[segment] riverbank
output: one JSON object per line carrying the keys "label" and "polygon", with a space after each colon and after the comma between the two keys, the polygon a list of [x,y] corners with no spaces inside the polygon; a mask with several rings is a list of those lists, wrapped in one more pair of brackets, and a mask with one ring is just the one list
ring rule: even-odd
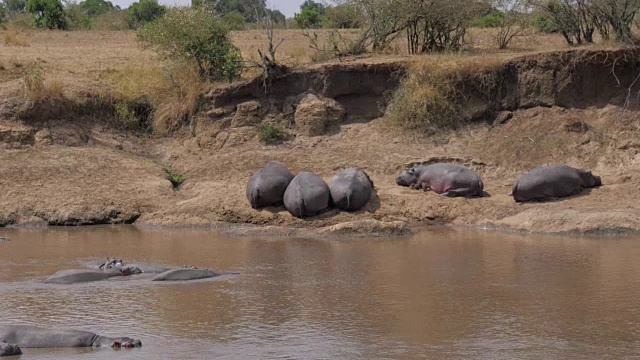
{"label": "riverbank", "polygon": [[[366,60],[310,66],[295,71],[272,84],[272,95],[262,98],[255,83],[250,82],[211,92],[205,97],[206,103],[189,128],[171,137],[156,137],[119,131],[89,117],[79,119],[53,113],[36,121],[28,118],[0,121],[0,225],[76,225],[130,223],[148,226],[211,226],[222,223],[268,226],[272,229],[303,229],[318,233],[402,233],[414,225],[452,225],[496,228],[545,233],[615,234],[640,231],[640,114],[625,84],[633,82],[639,60],[617,61],[617,78],[611,75],[611,66],[600,61],[619,52],[566,51],[504,60],[502,86],[490,100],[467,95],[463,110],[470,120],[458,129],[427,136],[392,127],[383,115],[388,93],[399,85],[397,76],[410,66],[412,59]],[[354,214],[332,210],[311,219],[295,219],[283,207],[258,211],[251,209],[243,193],[249,176],[271,159],[285,163],[292,172],[314,171],[327,180],[341,168],[359,166],[369,172],[377,192],[365,209]],[[592,170],[601,177],[604,185],[575,197],[547,203],[516,204],[508,194],[514,181],[532,167],[559,162]],[[413,163],[447,161],[468,165],[482,176],[488,196],[480,199],[445,198],[396,186],[394,175]],[[335,99],[346,113],[341,124],[333,124],[320,134],[311,134],[294,123],[296,105],[310,88],[319,98]],[[276,145],[264,145],[259,138],[260,124],[272,124],[285,130],[285,141]],[[186,180],[175,189],[170,180],[178,175]],[[256,231],[241,229],[239,233]]]}

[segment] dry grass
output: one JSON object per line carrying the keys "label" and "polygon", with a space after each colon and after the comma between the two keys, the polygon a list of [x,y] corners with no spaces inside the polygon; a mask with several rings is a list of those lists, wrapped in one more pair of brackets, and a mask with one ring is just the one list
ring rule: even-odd
{"label": "dry grass", "polygon": [[33,63],[26,68],[23,78],[24,92],[24,97],[28,104],[40,103],[64,98],[64,83],[60,78],[54,77],[47,77],[42,68],[39,64]]}
{"label": "dry grass", "polygon": [[[15,64],[0,73],[0,96],[19,94],[24,90],[21,79],[28,70],[23,66],[37,62],[41,69],[44,77],[42,90],[29,91],[29,98],[50,97],[63,92],[66,99],[80,103],[87,98],[108,98],[114,106],[117,117],[132,121],[131,114],[139,115],[139,111],[131,110],[144,102],[154,109],[152,125],[159,134],[173,131],[188,123],[192,115],[199,107],[201,95],[210,85],[200,82],[193,70],[183,66],[167,68],[154,53],[142,50],[138,45],[133,31],[35,31],[29,34],[10,26],[10,30],[0,31],[6,41],[0,43],[0,64]],[[419,59],[436,59],[443,64],[458,58],[475,57],[481,53],[487,58],[500,58],[532,52],[566,47],[559,35],[538,35],[529,39],[518,39],[509,51],[494,50],[492,29],[472,29],[468,37],[469,47],[463,56],[458,55],[415,57]],[[279,61],[285,65],[298,66],[311,63],[319,56],[318,51],[310,47],[309,39],[299,30],[276,30],[275,41],[283,40],[277,54]],[[232,39],[248,62],[257,60],[258,49],[265,50],[267,43],[265,33],[259,29],[231,33]],[[392,56],[407,56],[401,39],[391,49]],[[318,30],[318,38],[321,45],[329,38],[330,30]],[[424,96],[440,97],[433,88],[424,88],[419,91]],[[357,37],[357,30],[340,31],[341,36],[347,39]],[[243,77],[256,76],[258,68],[246,71]],[[17,46],[27,38],[30,46]],[[391,54],[375,54],[371,57],[387,57]]]}
{"label": "dry grass", "polygon": [[399,89],[393,94],[388,111],[388,119],[391,124],[407,129],[433,134],[440,130],[455,128],[467,120],[463,113],[464,109],[465,95],[471,91],[489,96],[494,93],[499,81],[498,69],[504,60],[504,56],[482,56],[462,57],[450,55],[441,55],[415,61],[409,70]]}
{"label": "dry grass", "polygon": [[22,34],[15,30],[10,30],[5,32],[3,36],[4,44],[7,46],[14,46],[27,47],[31,45],[27,38],[26,34]]}

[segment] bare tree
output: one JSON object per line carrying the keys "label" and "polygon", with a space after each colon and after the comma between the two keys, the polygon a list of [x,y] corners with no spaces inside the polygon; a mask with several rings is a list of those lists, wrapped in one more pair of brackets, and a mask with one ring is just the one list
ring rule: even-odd
{"label": "bare tree", "polygon": [[633,40],[632,27],[634,19],[640,11],[640,0],[592,0],[592,6],[596,16],[606,24],[605,28],[610,27],[616,40],[623,42],[629,42]]}
{"label": "bare tree", "polygon": [[497,0],[493,2],[493,6],[503,14],[497,27],[496,40],[499,49],[506,49],[515,37],[525,35],[527,30],[527,14],[530,10],[526,0]]}
{"label": "bare tree", "polygon": [[280,38],[276,45],[274,41],[274,21],[268,8],[264,8],[262,11],[256,7],[255,9],[257,25],[262,28],[267,37],[267,52],[263,53],[261,49],[257,50],[260,58],[261,66],[263,70],[263,87],[266,93],[270,88],[271,82],[274,78],[280,76],[284,68],[277,63],[276,54],[278,47],[284,42],[284,38]]}

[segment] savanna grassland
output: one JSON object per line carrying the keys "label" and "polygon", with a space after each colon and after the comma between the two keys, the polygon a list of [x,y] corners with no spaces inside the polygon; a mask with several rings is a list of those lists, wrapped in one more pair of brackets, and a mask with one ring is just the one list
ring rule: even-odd
{"label": "savanna grassland", "polygon": [[[327,60],[300,30],[275,30],[278,61],[293,70],[297,80],[276,80],[272,86],[282,89],[282,97],[253,91],[251,79],[259,75],[257,49],[267,49],[266,33],[256,30],[234,32],[231,36],[246,62],[242,84],[202,82],[193,69],[163,62],[155,53],[141,48],[132,31],[42,31],[6,30],[0,32],[0,175],[0,225],[33,224],[69,225],[111,223],[212,226],[227,223],[282,226],[301,229],[346,230],[369,232],[411,224],[448,224],[510,228],[528,231],[555,232],[616,233],[640,230],[640,118],[634,109],[636,56],[606,42],[571,50],[559,34],[530,33],[514,39],[507,50],[496,50],[494,29],[469,29],[463,50],[439,55],[408,55],[404,39],[398,39],[383,52]],[[328,180],[340,167],[359,166],[367,170],[376,185],[377,196],[363,211],[354,214],[331,211],[311,220],[297,220],[282,209],[252,210],[245,200],[244,187],[250,174],[270,160],[283,161],[293,172],[311,170]],[[507,194],[519,173],[551,161],[594,169],[606,185],[584,196],[553,203],[516,205]],[[409,164],[440,159],[467,164],[483,176],[488,197],[477,199],[448,199],[395,186],[394,175]],[[304,136],[297,131],[294,117],[281,108],[301,81],[316,84],[320,78],[322,95],[333,93],[347,108],[347,119],[335,131],[319,136]],[[259,124],[279,127],[283,138],[276,144],[264,144],[259,126],[233,126],[238,104],[252,99],[271,106]],[[424,119],[419,105],[442,100],[452,121],[465,120],[447,130],[426,132],[411,131],[413,119]],[[143,114],[153,131],[134,128]],[[368,111],[392,101],[391,113]],[[392,77],[378,77],[390,68],[399,69]],[[344,29],[340,36],[353,38],[357,32]],[[317,30],[321,46],[329,31]],[[377,114],[361,118],[358,112]],[[229,94],[220,106],[221,93]]]}

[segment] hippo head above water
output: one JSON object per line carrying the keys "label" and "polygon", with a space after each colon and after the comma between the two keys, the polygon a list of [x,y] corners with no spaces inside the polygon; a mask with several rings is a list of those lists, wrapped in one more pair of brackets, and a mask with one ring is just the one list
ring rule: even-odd
{"label": "hippo head above water", "polygon": [[400,175],[396,177],[396,183],[401,186],[405,186],[407,187],[417,183],[419,175],[416,171],[416,169],[415,168],[411,168],[403,171]]}
{"label": "hippo head above water", "polygon": [[138,348],[142,346],[141,341],[126,337],[122,338],[116,339],[111,343],[111,348]]}

